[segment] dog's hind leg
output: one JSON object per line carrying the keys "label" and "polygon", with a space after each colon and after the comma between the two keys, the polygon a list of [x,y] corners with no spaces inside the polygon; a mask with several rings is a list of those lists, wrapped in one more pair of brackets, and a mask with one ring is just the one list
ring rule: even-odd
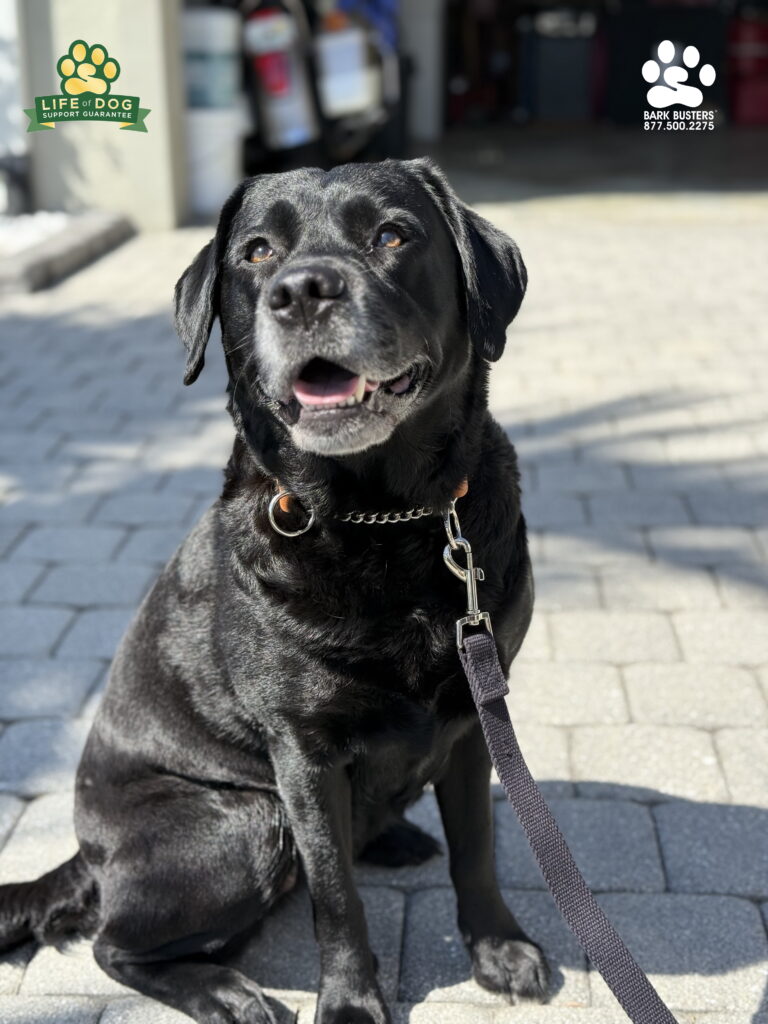
{"label": "dog's hind leg", "polygon": [[91,935],[96,926],[98,915],[98,892],[95,882],[80,853],[35,881],[9,884],[0,887],[0,951],[6,951],[32,938],[41,943],[52,943],[77,935]]}
{"label": "dog's hind leg", "polygon": [[279,896],[294,885],[298,862],[278,797],[261,791],[201,791],[168,796],[160,805],[137,802],[130,818],[121,823],[121,841],[100,878],[101,921],[94,947],[95,958],[105,972],[122,983],[185,1013],[201,1024],[275,1024],[275,1018],[259,985],[238,971],[216,962],[215,955],[234,937],[255,927]]}

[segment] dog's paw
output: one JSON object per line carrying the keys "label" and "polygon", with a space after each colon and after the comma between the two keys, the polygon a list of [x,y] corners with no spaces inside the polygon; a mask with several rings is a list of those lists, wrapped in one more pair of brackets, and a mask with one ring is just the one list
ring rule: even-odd
{"label": "dog's paw", "polygon": [[404,820],[394,824],[365,846],[360,855],[360,860],[380,866],[395,867],[416,866],[441,853],[442,849],[438,841],[417,826]]}
{"label": "dog's paw", "polygon": [[532,942],[521,939],[488,938],[476,941],[471,950],[474,979],[486,989],[506,995],[513,1004],[522,999],[543,1002],[547,999],[550,971],[542,950]]}

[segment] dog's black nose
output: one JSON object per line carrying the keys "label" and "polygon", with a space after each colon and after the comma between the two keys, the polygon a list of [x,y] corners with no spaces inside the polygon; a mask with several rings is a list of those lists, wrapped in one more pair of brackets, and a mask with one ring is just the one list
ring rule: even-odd
{"label": "dog's black nose", "polygon": [[312,264],[298,267],[289,267],[276,276],[272,283],[268,298],[269,307],[277,318],[286,323],[301,321],[308,325],[330,310],[335,302],[344,294],[346,285],[343,276],[332,267],[321,264]]}

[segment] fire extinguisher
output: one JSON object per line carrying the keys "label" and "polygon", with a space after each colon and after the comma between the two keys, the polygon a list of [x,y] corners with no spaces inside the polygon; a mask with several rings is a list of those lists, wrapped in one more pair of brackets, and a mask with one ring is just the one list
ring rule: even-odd
{"label": "fire extinguisher", "polygon": [[320,137],[320,127],[315,97],[311,86],[306,56],[310,45],[309,29],[301,5],[281,0],[264,0],[246,15],[244,27],[244,47],[256,93],[260,130],[265,147],[273,151],[290,149],[316,142]]}

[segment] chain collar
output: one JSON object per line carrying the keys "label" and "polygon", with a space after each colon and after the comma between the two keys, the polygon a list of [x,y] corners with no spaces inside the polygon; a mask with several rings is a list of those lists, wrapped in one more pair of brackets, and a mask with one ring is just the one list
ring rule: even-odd
{"label": "chain collar", "polygon": [[[343,514],[338,514],[331,517],[338,521],[358,525],[384,525],[411,521],[434,515],[445,515],[447,510],[428,507],[418,507],[402,511],[376,512],[353,511]],[[309,509],[307,522],[297,530],[290,531],[283,528],[277,521],[276,514],[278,509],[285,513],[290,512],[296,499],[292,493],[281,489],[278,482],[278,491],[271,500],[268,507],[268,519],[273,529],[282,536],[297,537],[309,531],[315,522],[315,512]],[[452,512],[456,500],[466,494],[469,485],[465,479],[457,488],[449,507]]]}
{"label": "chain collar", "polygon": [[419,507],[400,512],[362,512],[354,511],[341,515],[332,516],[339,521],[353,524],[378,525],[403,522],[419,519],[423,517],[438,514],[432,507]]}

